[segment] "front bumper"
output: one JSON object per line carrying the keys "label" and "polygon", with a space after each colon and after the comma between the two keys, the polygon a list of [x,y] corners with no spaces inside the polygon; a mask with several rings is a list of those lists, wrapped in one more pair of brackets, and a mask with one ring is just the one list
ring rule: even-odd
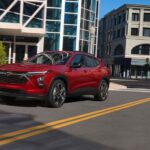
{"label": "front bumper", "polygon": [[45,99],[46,97],[46,95],[41,95],[35,94],[37,95],[33,94],[28,94],[21,90],[9,89],[4,89],[0,88],[0,97],[3,96],[11,97],[15,97],[21,99],[21,98],[26,99]]}

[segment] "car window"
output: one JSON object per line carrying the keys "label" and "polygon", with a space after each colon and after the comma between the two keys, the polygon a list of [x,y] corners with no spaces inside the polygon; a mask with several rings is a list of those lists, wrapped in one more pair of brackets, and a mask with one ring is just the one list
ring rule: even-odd
{"label": "car window", "polygon": [[69,59],[71,55],[67,53],[62,53],[64,54],[59,54],[55,55],[55,57],[52,56],[56,65],[62,65],[66,64],[66,63]]}
{"label": "car window", "polygon": [[76,55],[75,56],[71,62],[71,66],[72,65],[76,63],[80,63],[82,67],[86,66],[85,60],[83,56],[83,55],[78,54]]}
{"label": "car window", "polygon": [[57,62],[61,60],[62,60],[63,56],[63,55],[57,53],[55,54],[56,53],[52,54],[52,58],[53,58],[55,62]]}
{"label": "car window", "polygon": [[39,64],[51,64],[52,62],[51,63],[50,59],[43,55],[39,55],[39,56],[32,60],[32,63]]}
{"label": "car window", "polygon": [[71,62],[71,66],[72,65],[76,63],[80,63],[81,61],[82,55],[78,55],[80,54],[76,55],[75,55]]}
{"label": "car window", "polygon": [[89,67],[96,67],[98,65],[94,58],[93,58],[89,56],[85,56],[86,66]]}
{"label": "car window", "polygon": [[57,53],[53,52],[55,53],[45,53],[39,54],[28,60],[26,63],[42,64],[48,64],[59,65],[63,65],[67,62],[71,55],[68,53]]}

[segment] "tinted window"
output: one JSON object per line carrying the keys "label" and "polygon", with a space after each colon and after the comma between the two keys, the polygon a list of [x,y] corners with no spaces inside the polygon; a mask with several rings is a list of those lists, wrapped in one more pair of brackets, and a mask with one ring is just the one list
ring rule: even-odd
{"label": "tinted window", "polygon": [[143,28],[143,36],[145,36],[150,37],[150,28]]}
{"label": "tinted window", "polygon": [[137,28],[131,28],[131,35],[133,35],[138,36],[139,34],[139,29]]}
{"label": "tinted window", "polygon": [[87,67],[95,67],[99,64],[96,63],[99,63],[95,61],[95,59],[89,56],[85,56],[86,64]]}
{"label": "tinted window", "polygon": [[64,54],[60,55],[59,53],[59,55],[57,54],[54,59],[55,60],[55,64],[59,65],[63,65],[66,64],[66,63],[69,59],[70,58],[70,54]]}
{"label": "tinted window", "polygon": [[138,13],[133,13],[132,16],[132,21],[139,21],[140,17]]}
{"label": "tinted window", "polygon": [[144,21],[149,22],[150,22],[150,13],[144,13]]}
{"label": "tinted window", "polygon": [[75,56],[71,62],[71,65],[80,63],[82,67],[86,66],[86,63],[84,57],[81,55],[79,54]]}
{"label": "tinted window", "polygon": [[72,61],[71,60],[71,65],[72,65],[76,63],[80,63],[81,61],[82,56],[80,55],[75,55]]}
{"label": "tinted window", "polygon": [[50,59],[43,55],[40,55],[38,56],[34,59],[31,61],[30,60],[31,63],[40,64],[52,64],[52,63]]}
{"label": "tinted window", "polygon": [[58,65],[63,65],[67,62],[70,57],[70,54],[68,53],[42,53],[44,54],[37,55],[29,60],[27,63],[42,64],[51,64],[56,65],[60,64]]}

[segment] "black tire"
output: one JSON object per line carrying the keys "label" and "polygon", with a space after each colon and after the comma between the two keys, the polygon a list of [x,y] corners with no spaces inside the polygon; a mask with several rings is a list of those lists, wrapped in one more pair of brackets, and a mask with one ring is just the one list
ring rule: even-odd
{"label": "black tire", "polygon": [[109,87],[107,81],[103,79],[100,83],[98,90],[98,91],[95,96],[94,99],[94,100],[99,101],[105,101],[108,97],[108,89]]}
{"label": "black tire", "polygon": [[5,96],[1,96],[0,99],[2,99],[5,103],[9,104],[13,103],[16,99],[16,97],[11,97]]}
{"label": "black tire", "polygon": [[49,91],[46,101],[46,106],[50,107],[57,108],[61,107],[64,103],[66,99],[67,91],[65,83],[61,80],[57,79],[59,80],[55,80],[52,84],[49,90]]}

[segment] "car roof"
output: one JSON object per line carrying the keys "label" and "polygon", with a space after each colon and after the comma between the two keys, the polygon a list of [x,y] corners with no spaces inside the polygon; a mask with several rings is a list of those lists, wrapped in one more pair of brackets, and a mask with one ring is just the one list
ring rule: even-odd
{"label": "car roof", "polygon": [[77,54],[82,54],[90,56],[95,57],[94,55],[89,53],[78,51],[44,51],[44,53],[55,53],[53,52],[62,53]]}

